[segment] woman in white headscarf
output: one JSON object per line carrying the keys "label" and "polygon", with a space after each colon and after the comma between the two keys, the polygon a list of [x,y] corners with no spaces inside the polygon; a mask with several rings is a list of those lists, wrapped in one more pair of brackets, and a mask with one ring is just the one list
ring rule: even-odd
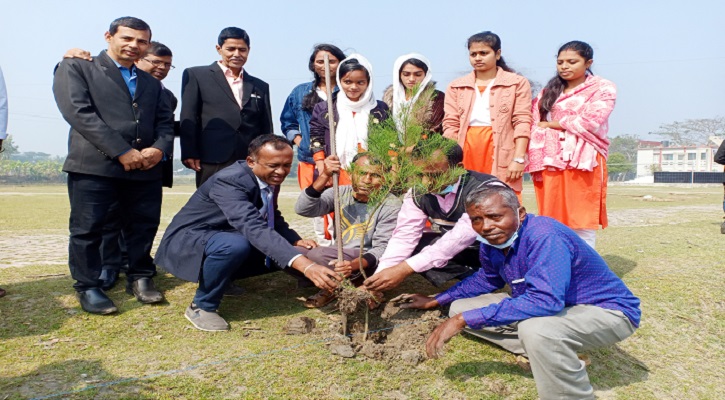
{"label": "woman in white headscarf", "polygon": [[[332,99],[333,103],[336,137],[336,153],[339,158],[343,169],[347,168],[356,154],[367,149],[368,124],[373,123],[379,123],[388,117],[388,107],[383,101],[376,101],[373,95],[373,86],[372,67],[366,58],[358,54],[352,54],[340,63],[337,72],[337,81],[340,88],[339,93],[334,93]],[[311,151],[317,167],[318,173],[322,171],[324,158],[331,154],[330,143],[330,129],[328,119],[328,102],[320,102],[315,106],[310,123]],[[341,171],[340,178],[340,185],[350,184],[349,176],[345,171]]]}
{"label": "woman in white headscarf", "polygon": [[[393,83],[384,91],[383,100],[388,106],[399,130],[403,132],[408,121],[413,120],[414,123],[423,125],[426,130],[442,134],[442,123],[444,115],[444,105],[445,93],[435,89],[435,83],[432,79],[429,60],[423,55],[416,53],[409,53],[396,58],[393,69]],[[414,106],[416,101],[422,93],[429,89],[433,91],[430,99],[426,105]]]}

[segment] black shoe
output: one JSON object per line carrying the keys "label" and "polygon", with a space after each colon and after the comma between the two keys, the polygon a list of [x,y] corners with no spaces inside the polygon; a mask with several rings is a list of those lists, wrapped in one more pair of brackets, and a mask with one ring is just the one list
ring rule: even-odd
{"label": "black shoe", "polygon": [[77,297],[83,310],[90,313],[104,315],[117,312],[117,308],[109,297],[99,288],[94,288],[79,292],[78,291]]}
{"label": "black shoe", "polygon": [[156,289],[153,280],[150,278],[139,278],[131,283],[127,283],[126,291],[128,294],[132,294],[137,298],[139,302],[146,304],[157,303],[164,300],[162,293]]}
{"label": "black shoe", "polygon": [[119,271],[115,269],[103,269],[99,278],[102,282],[101,283],[101,289],[106,291],[114,287],[117,281],[119,275]]}

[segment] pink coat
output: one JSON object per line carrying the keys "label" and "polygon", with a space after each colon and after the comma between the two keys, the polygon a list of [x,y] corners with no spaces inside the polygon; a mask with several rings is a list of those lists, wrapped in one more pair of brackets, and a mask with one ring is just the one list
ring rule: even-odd
{"label": "pink coat", "polygon": [[[508,171],[508,166],[514,157],[515,145],[514,139],[521,137],[530,137],[532,119],[531,108],[531,92],[530,85],[527,79],[517,74],[505,71],[499,67],[490,94],[491,119],[494,138],[494,169],[491,173],[504,181]],[[475,71],[450,83],[446,92],[444,108],[445,114],[443,121],[444,136],[456,140],[463,148],[475,99]],[[521,191],[522,187],[521,179],[511,182],[507,182],[514,190]]]}
{"label": "pink coat", "polygon": [[539,94],[533,104],[534,123],[528,150],[529,159],[528,172],[534,172],[546,169],[575,169],[591,171],[597,166],[597,152],[607,159],[609,142],[608,135],[608,119],[615,105],[616,99],[616,86],[611,82],[598,76],[589,75],[584,82],[569,93],[562,93],[552,107],[549,120],[559,121],[564,131],[548,128],[541,128],[536,125],[541,119],[539,112],[539,103],[544,91]]}

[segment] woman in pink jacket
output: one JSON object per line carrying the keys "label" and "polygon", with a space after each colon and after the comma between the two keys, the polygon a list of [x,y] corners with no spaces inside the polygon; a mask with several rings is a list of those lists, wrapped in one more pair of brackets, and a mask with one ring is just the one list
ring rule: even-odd
{"label": "woman in pink jacket", "polygon": [[522,188],[522,180],[526,152],[530,135],[532,118],[531,111],[531,89],[527,79],[515,73],[506,64],[501,54],[501,40],[497,34],[487,31],[472,35],[468,40],[469,60],[473,69],[471,73],[450,83],[445,96],[443,127],[445,137],[457,140],[464,150],[464,165],[466,169],[491,174],[507,182],[520,195]]}
{"label": "woman in pink jacket", "polygon": [[606,199],[607,185],[608,119],[614,107],[616,98],[616,87],[612,82],[594,75],[590,69],[593,62],[593,49],[586,43],[579,41],[565,43],[559,50],[557,60],[557,74],[538,95],[533,105],[534,126],[532,130],[527,170],[532,175],[540,215],[552,217],[570,227],[594,248],[596,229],[607,227]]}

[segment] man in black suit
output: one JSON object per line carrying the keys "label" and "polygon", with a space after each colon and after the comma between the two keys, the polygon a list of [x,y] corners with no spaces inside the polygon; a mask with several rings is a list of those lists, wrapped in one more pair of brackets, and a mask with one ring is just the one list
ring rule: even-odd
{"label": "man in black suit", "polygon": [[[121,270],[127,271],[128,265],[128,257],[124,239],[120,237],[118,229],[113,229],[105,233],[102,247],[103,267],[102,272],[99,278],[102,282],[100,287],[105,291],[111,289],[115,284]],[[146,54],[134,62],[137,68],[146,72],[161,82],[165,79],[173,66],[173,54],[167,46],[156,41],[151,41]],[[167,159],[161,161],[162,177],[162,186],[169,187],[173,186],[173,157],[171,153]],[[89,61],[93,60],[90,52],[79,48],[69,49],[62,58],[77,58]],[[174,94],[162,84],[162,88],[170,103],[172,112],[176,109],[178,101]],[[178,123],[175,123],[174,134],[178,137]]]}
{"label": "man in black suit", "polygon": [[250,144],[246,161],[238,161],[213,176],[199,188],[168,226],[156,252],[155,263],[179,278],[199,283],[194,299],[185,312],[186,317],[196,328],[206,331],[229,330],[229,325],[217,312],[227,284],[234,277],[248,277],[276,271],[275,265],[285,269],[291,268],[308,278],[320,289],[333,290],[341,279],[335,272],[302,256],[294,246],[312,248],[318,246],[314,241],[302,239],[284,220],[277,207],[273,194],[276,187],[281,184],[290,171],[293,158],[292,144],[283,137],[270,134],[255,138]]}
{"label": "man in black suit", "polygon": [[182,78],[182,97],[180,142],[181,146],[181,159],[185,166],[196,171],[196,183],[198,187],[217,172],[238,160],[246,160],[248,146],[253,139],[261,135],[273,133],[273,129],[268,84],[248,74],[243,68],[247,60],[250,48],[250,40],[246,32],[240,28],[230,27],[221,31],[216,48],[222,59],[209,65],[189,68],[184,71]]}
{"label": "man in black suit", "polygon": [[69,265],[81,306],[87,312],[102,314],[114,313],[118,309],[101,289],[99,277],[102,269],[101,245],[104,229],[123,229],[129,253],[129,267],[126,291],[144,303],[158,303],[164,299],[151,279],[156,270],[149,253],[159,224],[161,205],[161,160],[171,155],[173,144],[173,111],[159,81],[133,65],[146,52],[151,36],[150,28],[144,21],[129,16],[114,20],[105,36],[109,46],[91,62],[75,59],[65,59],[59,64],[54,77],[53,89],[57,105],[65,120],[70,124],[69,151],[63,169],[68,175],[68,187],[71,210],[70,220]]}

